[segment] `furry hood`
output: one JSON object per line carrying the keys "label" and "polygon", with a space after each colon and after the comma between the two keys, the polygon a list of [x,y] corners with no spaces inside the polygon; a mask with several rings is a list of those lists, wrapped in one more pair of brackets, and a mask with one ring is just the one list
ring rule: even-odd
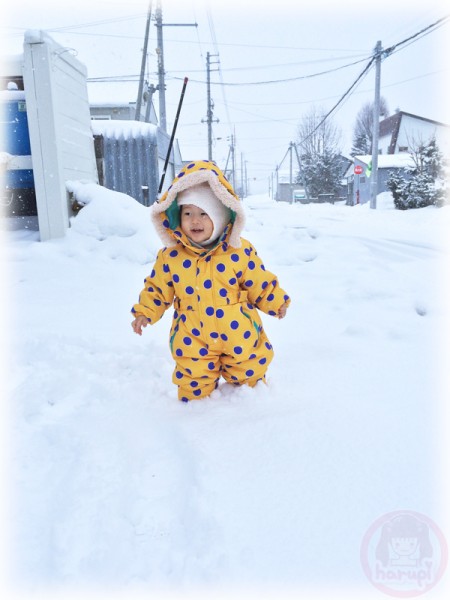
{"label": "furry hood", "polygon": [[243,206],[241,201],[224,175],[213,161],[204,160],[192,162],[185,166],[175,178],[170,186],[160,199],[151,206],[151,218],[158,234],[165,246],[169,247],[175,246],[182,230],[175,231],[179,226],[179,208],[177,202],[177,195],[192,186],[207,182],[216,196],[222,203],[232,211],[232,229],[229,240],[229,245],[238,249],[241,245],[240,237],[245,224],[245,215]]}

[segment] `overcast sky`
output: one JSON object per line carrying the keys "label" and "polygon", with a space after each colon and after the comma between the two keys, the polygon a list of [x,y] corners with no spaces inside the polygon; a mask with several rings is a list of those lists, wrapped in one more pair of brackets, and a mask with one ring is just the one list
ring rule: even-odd
{"label": "overcast sky", "polygon": [[[404,40],[445,16],[448,11],[443,0],[406,0],[369,2],[317,0],[306,2],[279,0],[275,2],[194,0],[162,0],[164,24],[198,24],[198,27],[168,27],[163,28],[168,128],[172,126],[184,77],[189,76],[189,82],[177,133],[184,160],[207,158],[207,126],[200,121],[206,117],[206,54],[210,51],[213,61],[220,60],[220,70],[211,73],[215,117],[213,157],[223,169],[228,156],[231,133],[236,135],[238,163],[246,162],[251,192],[266,191],[270,175],[286,154],[290,141],[296,141],[298,123],[313,105],[328,112],[353,83],[369,61],[378,39],[385,49]],[[138,76],[140,69],[148,0],[81,0],[65,2],[49,0],[15,0],[3,8],[2,53],[20,53],[25,29],[44,29],[62,46],[70,48],[87,67],[89,77]],[[381,91],[392,114],[397,109],[449,124],[448,64],[445,54],[448,50],[449,22],[435,31],[401,47],[382,62]],[[342,129],[342,153],[350,152],[355,117],[362,105],[374,97],[375,72],[372,68],[332,117],[333,122]],[[91,101],[136,101],[138,82],[134,81],[123,83],[89,83],[89,93]],[[152,22],[149,46],[148,72],[150,81],[157,85],[156,28]],[[158,96],[154,94],[155,105],[158,113]],[[287,157],[281,168],[289,168]],[[333,69],[331,73],[309,77]],[[153,0],[153,15],[157,3]]]}

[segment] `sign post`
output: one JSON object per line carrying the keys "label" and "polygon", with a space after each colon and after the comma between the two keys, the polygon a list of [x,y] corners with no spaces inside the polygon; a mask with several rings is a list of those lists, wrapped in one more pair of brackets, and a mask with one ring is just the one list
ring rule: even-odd
{"label": "sign post", "polygon": [[358,176],[357,179],[356,201],[356,205],[360,203],[360,191],[359,187],[360,181],[360,176],[363,172],[363,167],[360,165],[355,165],[354,168],[354,174]]}

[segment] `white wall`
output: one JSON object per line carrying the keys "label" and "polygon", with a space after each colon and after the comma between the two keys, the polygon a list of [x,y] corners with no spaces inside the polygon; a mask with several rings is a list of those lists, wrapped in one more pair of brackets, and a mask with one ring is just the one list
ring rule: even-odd
{"label": "white wall", "polygon": [[450,156],[449,137],[449,128],[411,117],[403,114],[395,152],[399,152],[399,147],[408,147],[409,152],[421,143],[427,143],[432,137],[436,138],[437,145],[444,155]]}
{"label": "white wall", "polygon": [[62,237],[69,225],[69,218],[71,214],[70,203],[65,184],[66,180],[86,180],[98,183],[93,140],[90,125],[90,115],[86,81],[87,75],[86,68],[65,48],[59,45],[41,31],[29,31],[25,34],[23,72],[34,174],[39,225],[41,240]]}

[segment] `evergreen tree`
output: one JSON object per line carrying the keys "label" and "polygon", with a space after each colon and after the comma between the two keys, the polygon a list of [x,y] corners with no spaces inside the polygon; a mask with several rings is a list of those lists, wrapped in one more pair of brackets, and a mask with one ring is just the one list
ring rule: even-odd
{"label": "evergreen tree", "polygon": [[441,206],[446,202],[446,183],[443,165],[443,157],[437,145],[435,138],[432,138],[427,144],[421,143],[415,147],[411,153],[413,166],[406,168],[406,177],[392,171],[387,182],[387,187],[392,193],[396,208],[402,210],[413,208],[420,208],[432,205]]}

